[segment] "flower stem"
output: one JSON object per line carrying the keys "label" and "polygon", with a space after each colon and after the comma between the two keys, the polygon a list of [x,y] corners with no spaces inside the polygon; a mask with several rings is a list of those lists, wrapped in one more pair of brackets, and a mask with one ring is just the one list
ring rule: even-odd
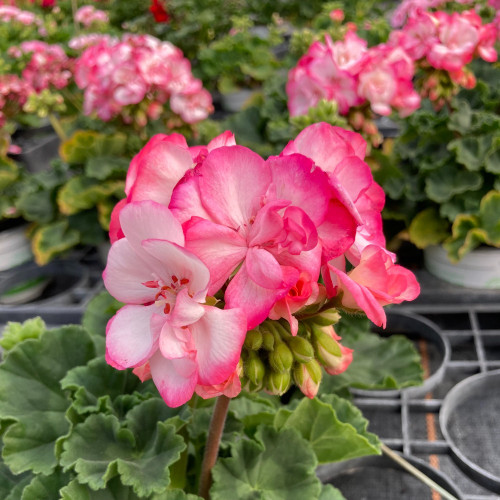
{"label": "flower stem", "polygon": [[217,397],[210,424],[205,451],[202,464],[199,487],[199,496],[206,500],[209,500],[209,491],[211,484],[211,471],[217,459],[219,447],[228,409],[230,398],[222,395]]}
{"label": "flower stem", "polygon": [[54,130],[57,134],[62,142],[66,141],[67,137],[59,121],[54,114],[50,113],[48,117],[51,124]]}
{"label": "flower stem", "polygon": [[418,479],[435,491],[443,498],[447,500],[458,500],[456,497],[445,490],[439,485],[399,455],[392,450],[383,443],[381,443],[381,448],[384,453],[390,458],[396,462],[402,467],[412,474]]}

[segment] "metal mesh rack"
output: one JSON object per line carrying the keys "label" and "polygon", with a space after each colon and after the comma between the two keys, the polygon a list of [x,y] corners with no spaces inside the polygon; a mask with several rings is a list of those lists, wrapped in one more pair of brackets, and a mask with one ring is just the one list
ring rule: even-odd
{"label": "metal mesh rack", "polygon": [[[356,396],[353,400],[370,422],[369,430],[376,433],[392,449],[420,458],[445,474],[462,491],[464,500],[489,500],[500,499],[500,495],[481,486],[460,469],[453,459],[449,445],[442,435],[439,424],[439,413],[444,397],[457,383],[472,375],[500,369],[500,291],[480,291],[443,284],[422,271],[417,274],[422,287],[422,293],[419,299],[413,303],[393,307],[397,312],[410,312],[424,317],[436,324],[451,346],[451,355],[445,366],[444,377],[432,390],[423,397],[411,396],[411,390],[404,390],[395,397],[379,397]],[[439,361],[429,354],[426,343],[419,341],[418,346],[421,353],[425,372],[432,373]],[[435,494],[431,500],[439,500],[439,495]],[[500,451],[498,451],[498,460],[500,463]]]}

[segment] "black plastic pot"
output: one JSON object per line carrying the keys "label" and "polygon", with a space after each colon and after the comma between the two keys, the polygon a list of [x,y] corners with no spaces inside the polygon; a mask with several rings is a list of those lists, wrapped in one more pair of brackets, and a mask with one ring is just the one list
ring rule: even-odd
{"label": "black plastic pot", "polygon": [[[338,463],[320,466],[316,473],[323,483],[329,483],[339,489],[347,500],[418,500],[431,499],[432,491],[429,487],[404,469],[391,459],[383,455],[363,457]],[[414,457],[402,455],[407,461],[459,500],[463,500],[463,495],[446,476],[423,461]]]}
{"label": "black plastic pot", "polygon": [[439,416],[442,433],[450,447],[453,459],[462,470],[480,484],[493,491],[500,493],[500,428],[499,424],[500,406],[500,369],[489,372],[476,374],[463,380],[453,387],[444,399]]}

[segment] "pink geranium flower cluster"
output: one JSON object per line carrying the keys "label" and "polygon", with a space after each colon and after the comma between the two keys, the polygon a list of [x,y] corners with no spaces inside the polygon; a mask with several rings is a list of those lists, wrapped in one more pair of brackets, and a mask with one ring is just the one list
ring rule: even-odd
{"label": "pink geranium flower cluster", "polygon": [[16,22],[26,26],[32,25],[41,26],[42,22],[34,13],[20,9],[13,5],[0,5],[0,21],[9,23]]}
{"label": "pink geranium flower cluster", "polygon": [[97,9],[91,5],[85,5],[78,9],[75,15],[75,20],[80,23],[87,28],[91,26],[95,23],[97,24],[101,23],[106,24],[109,22],[109,18],[108,14],[104,11]]}
{"label": "pink geranium flower cluster", "polygon": [[316,106],[321,99],[335,100],[341,115],[347,115],[354,109],[367,105],[377,114],[387,116],[395,109],[402,117],[411,113],[420,106],[420,97],[413,88],[414,66],[413,61],[402,47],[383,44],[368,49],[366,42],[357,36],[356,32],[348,31],[344,39],[334,43],[328,35],[325,43],[315,42],[298,62],[297,66],[290,71],[287,85],[288,105],[291,117],[306,114],[309,108]]}
{"label": "pink geranium flower cluster", "polygon": [[[395,263],[395,256],[386,250],[380,214],[384,204],[384,192],[374,181],[364,157],[367,145],[360,135],[321,122],[307,128],[278,155],[265,160],[248,148],[236,145],[233,134],[226,132],[204,146],[188,147],[183,135],[155,135],[131,162],[126,181],[126,197],[113,211],[110,234],[112,244],[103,278],[109,293],[126,304],[107,325],[106,360],[118,369],[133,367],[140,378],[152,377],[167,405],[178,406],[188,401],[195,392],[206,398],[223,393],[231,397],[239,393],[242,347],[247,332],[272,319],[288,323],[288,336],[300,336],[300,312],[305,308],[338,307],[351,311],[363,311],[378,325],[385,325],[384,305],[415,299],[420,289],[413,274]],[[316,328],[318,360],[332,375],[346,369],[352,358],[351,350],[341,346],[332,326]],[[312,398],[318,389],[305,364],[297,376],[304,394]]]}
{"label": "pink geranium flower cluster", "polygon": [[0,128],[5,126],[7,119],[14,117],[21,111],[24,104],[25,104],[32,89],[29,84],[15,75],[2,75],[0,78]]}
{"label": "pink geranium flower cluster", "polygon": [[[206,118],[213,109],[211,95],[202,86],[201,81],[193,77],[190,64],[179,49],[170,43],[161,41],[149,35],[133,35],[127,34],[121,40],[103,39],[85,49],[75,64],[75,80],[78,86],[84,90],[84,113],[88,115],[94,113],[105,122],[118,116],[126,122],[136,121],[143,126],[148,118],[156,119],[168,101],[171,109],[185,122],[191,124]],[[147,108],[134,116],[132,106],[141,105]]]}
{"label": "pink geranium flower cluster", "polygon": [[30,58],[22,71],[22,77],[27,84],[31,87],[34,92],[38,93],[45,89],[50,88],[61,89],[67,86],[72,78],[72,73],[71,69],[72,63],[71,59],[67,57],[62,47],[56,44],[50,44],[41,41],[33,40],[24,42],[19,46],[10,48],[9,53],[15,57],[20,57],[24,54],[31,54]]}
{"label": "pink geranium flower cluster", "polygon": [[[456,12],[449,14],[442,11],[432,12],[417,9],[408,19],[402,29],[392,33],[390,40],[392,44],[404,48],[409,55],[422,68],[432,68],[446,72],[453,83],[469,88],[476,84],[474,76],[467,68],[467,66],[474,58],[479,57],[488,62],[496,62],[498,55],[494,45],[498,36],[498,27],[493,23],[483,24],[480,16],[473,10],[468,10],[460,13]],[[424,94],[432,100],[436,101],[442,97],[438,85],[438,78],[431,72],[423,86]]]}

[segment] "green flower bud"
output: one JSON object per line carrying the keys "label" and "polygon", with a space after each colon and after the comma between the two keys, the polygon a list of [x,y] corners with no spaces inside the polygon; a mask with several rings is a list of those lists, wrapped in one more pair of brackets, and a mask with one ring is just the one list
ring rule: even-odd
{"label": "green flower bud", "polygon": [[248,378],[250,382],[257,385],[261,384],[264,378],[265,372],[265,366],[263,362],[260,358],[255,351],[248,351],[248,358],[244,362],[243,367],[244,375]]}
{"label": "green flower bud", "polygon": [[262,332],[262,337],[263,339],[262,346],[265,350],[269,351],[273,351],[274,349],[275,339],[273,334],[269,331],[266,330]]}
{"label": "green flower bud", "polygon": [[292,366],[294,358],[292,352],[284,342],[280,341],[275,343],[275,347],[273,351],[269,353],[269,362],[274,371],[282,373],[290,370]]}
{"label": "green flower bud", "polygon": [[263,340],[263,336],[261,332],[257,329],[252,330],[248,331],[245,338],[244,345],[247,349],[256,351],[262,346]]}
{"label": "green flower bud", "polygon": [[310,398],[315,397],[318,391],[322,376],[322,372],[319,363],[314,359],[306,363],[301,363],[295,366],[293,370],[293,378],[295,383],[304,395]]}
{"label": "green flower bud", "polygon": [[333,360],[330,358],[335,357],[339,358],[343,355],[339,344],[333,337],[334,333],[332,327],[320,327],[313,324],[312,330],[314,342],[314,346],[317,358],[323,365],[329,366]]}
{"label": "green flower bud", "polygon": [[321,312],[315,315],[311,320],[313,322],[318,325],[323,326],[329,326],[335,324],[339,321],[341,317],[337,309],[332,308]]}
{"label": "green flower bud", "polygon": [[298,335],[287,340],[287,344],[290,349],[291,350],[295,360],[300,363],[306,363],[314,358],[314,351],[313,347],[309,341],[302,337]]}
{"label": "green flower bud", "polygon": [[266,390],[270,393],[274,395],[281,395],[285,393],[288,389],[291,383],[291,376],[290,371],[287,371],[279,373],[272,370],[269,370],[266,374]]}

